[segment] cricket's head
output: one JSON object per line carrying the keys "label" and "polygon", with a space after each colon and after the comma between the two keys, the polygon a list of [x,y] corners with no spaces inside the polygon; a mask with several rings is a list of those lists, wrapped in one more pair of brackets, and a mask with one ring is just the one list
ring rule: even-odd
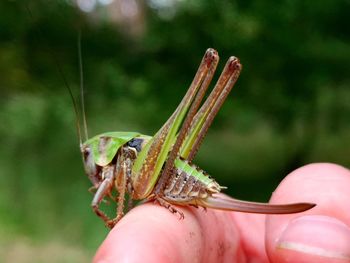
{"label": "cricket's head", "polygon": [[94,160],[94,156],[92,152],[92,145],[89,143],[85,143],[81,145],[80,150],[81,150],[84,167],[85,172],[94,187],[98,186],[102,178],[100,178],[100,173],[99,171],[100,169],[96,164]]}
{"label": "cricket's head", "polygon": [[142,149],[152,137],[146,136],[136,132],[108,132],[96,136],[92,138],[81,144],[80,148],[82,156],[85,172],[88,177],[94,186],[97,187],[103,179],[100,172],[103,167],[117,161],[118,153],[122,147],[127,147],[133,149],[136,154],[142,150]]}

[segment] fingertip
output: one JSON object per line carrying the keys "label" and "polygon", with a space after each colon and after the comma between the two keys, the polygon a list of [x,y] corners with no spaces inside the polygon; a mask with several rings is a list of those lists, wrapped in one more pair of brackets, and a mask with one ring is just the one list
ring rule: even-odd
{"label": "fingertip", "polygon": [[293,259],[293,262],[329,262],[329,260],[345,262],[350,262],[350,212],[346,207],[350,200],[350,196],[348,192],[350,188],[350,171],[343,167],[335,164],[323,163],[307,165],[296,170],[290,174],[283,180],[274,193],[271,199],[272,203],[310,202],[316,204],[316,207],[302,213],[283,215],[273,215],[267,216],[266,227],[266,237],[265,242],[268,255],[272,262],[289,262],[288,260]]}
{"label": "fingertip", "polygon": [[114,227],[96,253],[93,263],[101,262],[105,263],[112,262],[211,262],[230,262],[234,259],[240,259],[239,262],[244,258],[243,251],[239,245],[240,236],[236,226],[232,219],[231,213],[220,211],[214,211],[209,209],[205,212],[203,208],[175,207],[184,213],[184,219],[180,221],[178,216],[171,213],[166,209],[157,205],[151,204],[145,204],[132,210]]}
{"label": "fingertip", "polygon": [[[110,232],[98,250],[94,258],[94,262],[150,262],[188,262],[184,259],[184,255],[188,252],[177,240],[180,235],[186,240],[187,236],[185,224],[178,224],[178,218],[165,209],[159,206],[151,204],[146,204],[137,207],[132,210],[126,215],[122,219]],[[194,235],[187,239],[191,246],[195,249],[199,242]]]}

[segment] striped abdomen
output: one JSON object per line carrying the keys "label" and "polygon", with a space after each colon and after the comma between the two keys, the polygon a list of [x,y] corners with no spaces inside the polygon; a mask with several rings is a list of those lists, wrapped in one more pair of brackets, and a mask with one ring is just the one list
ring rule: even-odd
{"label": "striped abdomen", "polygon": [[164,194],[165,199],[173,203],[186,204],[196,204],[196,200],[206,198],[214,193],[220,192],[221,188],[219,184],[202,170],[193,164],[189,164],[186,160],[180,159],[176,159],[175,164],[175,170],[171,177],[170,177],[165,189]]}

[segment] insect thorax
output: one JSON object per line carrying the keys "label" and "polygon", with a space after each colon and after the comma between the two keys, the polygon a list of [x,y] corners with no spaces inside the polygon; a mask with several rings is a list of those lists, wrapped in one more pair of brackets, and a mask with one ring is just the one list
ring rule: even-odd
{"label": "insect thorax", "polygon": [[81,150],[83,157],[85,172],[96,188],[103,179],[102,170],[108,166],[114,166],[118,162],[120,165],[121,160],[117,160],[121,158],[124,160],[128,159],[128,162],[133,163],[139,153],[151,137],[139,134],[140,133],[112,132],[101,134],[88,140],[81,146]]}

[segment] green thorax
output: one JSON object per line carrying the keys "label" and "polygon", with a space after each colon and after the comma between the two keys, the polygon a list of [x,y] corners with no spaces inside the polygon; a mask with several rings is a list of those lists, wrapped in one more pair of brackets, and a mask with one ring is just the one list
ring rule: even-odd
{"label": "green thorax", "polygon": [[83,145],[83,147],[89,147],[93,155],[94,161],[98,166],[104,166],[108,164],[112,161],[115,156],[117,152],[124,144],[137,137],[142,136],[139,132],[107,132],[106,133],[100,134],[93,137],[86,141]]}

